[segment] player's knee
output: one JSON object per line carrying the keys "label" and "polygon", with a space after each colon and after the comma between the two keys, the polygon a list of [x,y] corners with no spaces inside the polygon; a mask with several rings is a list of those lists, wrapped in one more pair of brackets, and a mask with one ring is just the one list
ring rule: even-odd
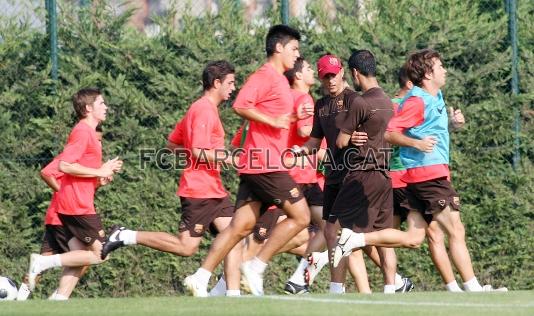
{"label": "player's knee", "polygon": [[417,232],[410,235],[409,238],[406,239],[405,243],[405,247],[412,248],[419,248],[424,241],[425,236],[424,232],[422,233]]}
{"label": "player's knee", "polygon": [[198,245],[186,245],[181,252],[180,256],[188,257],[192,256],[198,252]]}
{"label": "player's knee", "polygon": [[241,240],[242,239],[250,235],[253,231],[253,227],[244,226],[234,230],[234,234],[238,236]]}
{"label": "player's knee", "polygon": [[445,240],[444,238],[444,234],[439,230],[431,228],[430,227],[427,231],[427,235],[429,243],[434,244],[443,244]]}
{"label": "player's knee", "polygon": [[295,218],[295,223],[300,230],[301,228],[301,230],[309,226],[310,222],[310,216],[311,215],[307,214],[301,217]]}
{"label": "player's knee", "polygon": [[[294,237],[295,243],[296,244],[301,245],[307,242],[309,238],[309,234],[308,234],[304,231],[302,231]],[[307,229],[306,227],[305,229]]]}
{"label": "player's knee", "polygon": [[465,229],[464,225],[460,222],[459,223],[455,223],[452,230],[451,230],[449,238],[453,240],[465,240]]}

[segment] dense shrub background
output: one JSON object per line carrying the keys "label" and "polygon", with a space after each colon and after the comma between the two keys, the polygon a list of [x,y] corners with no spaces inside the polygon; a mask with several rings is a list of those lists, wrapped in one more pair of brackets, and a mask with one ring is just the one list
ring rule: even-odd
{"label": "dense shrub background", "polygon": [[[96,203],[106,225],[121,223],[131,228],[175,232],[180,218],[179,199],[174,195],[180,170],[160,170],[156,163],[149,163],[145,169],[140,168],[139,151],[144,148],[161,148],[169,131],[201,92],[200,75],[203,65],[212,59],[227,59],[236,65],[239,84],[264,61],[264,35],[269,25],[249,25],[232,1],[222,1],[221,13],[215,16],[189,17],[174,21],[172,12],[158,21],[162,31],[156,37],[148,38],[129,28],[126,24],[130,11],[118,16],[105,4],[89,11],[61,5],[59,16],[60,78],[56,84],[49,79],[50,67],[47,36],[23,22],[0,17],[0,259],[0,274],[19,280],[25,271],[30,253],[38,251],[43,230],[43,218],[51,193],[39,178],[38,170],[60,151],[74,122],[70,96],[82,86],[103,87],[111,112],[105,124],[104,154],[107,159],[118,155],[125,160],[124,170],[111,185],[98,191]],[[467,127],[451,137],[453,181],[461,195],[468,242],[475,268],[481,282],[507,286],[512,289],[532,289],[534,285],[534,225],[533,123],[534,47],[533,23],[534,3],[519,0],[520,64],[521,93],[519,98],[510,97],[510,53],[504,4],[497,0],[400,1],[394,0],[375,0],[363,12],[353,6],[353,1],[338,1],[338,16],[330,21],[317,2],[309,7],[309,19],[290,22],[304,33],[300,52],[313,63],[324,52],[336,53],[346,61],[352,49],[367,48],[375,53],[379,64],[379,81],[392,96],[396,90],[396,72],[409,51],[431,46],[443,54],[449,75],[444,92],[447,104],[465,111]],[[108,263],[92,268],[74,292],[77,297],[103,296],[170,295],[184,292],[180,281],[197,268],[209,245],[209,238],[203,242],[200,253],[190,258],[182,258],[140,247],[120,250]],[[399,271],[414,278],[418,290],[444,289],[424,245],[420,250],[398,250]],[[279,292],[296,265],[292,256],[282,255],[275,258],[266,279],[267,293]],[[521,112],[521,166],[515,173],[512,168],[514,107]],[[220,112],[229,139],[242,121],[231,111],[229,101]],[[50,294],[56,285],[59,271],[46,273],[36,295]],[[382,284],[378,269],[369,265],[370,279],[378,291]],[[235,193],[237,182],[234,172],[225,172],[224,177],[228,189]],[[328,283],[326,270],[319,279],[318,288],[323,291]],[[266,18],[277,23],[278,15],[275,11]]]}

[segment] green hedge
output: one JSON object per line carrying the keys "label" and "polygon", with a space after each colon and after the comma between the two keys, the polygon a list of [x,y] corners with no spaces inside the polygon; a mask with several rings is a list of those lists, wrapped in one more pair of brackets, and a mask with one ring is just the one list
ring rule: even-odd
{"label": "green hedge", "polygon": [[[43,230],[43,218],[51,193],[39,178],[38,170],[60,151],[74,122],[70,96],[81,87],[96,86],[104,89],[111,112],[104,126],[104,157],[120,155],[125,161],[124,170],[111,185],[98,191],[96,203],[106,225],[121,223],[131,228],[176,232],[180,215],[179,201],[174,195],[180,170],[163,171],[150,163],[146,169],[140,169],[139,149],[164,147],[166,134],[201,92],[200,75],[204,63],[214,59],[227,59],[236,65],[239,84],[264,61],[264,37],[268,25],[249,25],[232,1],[222,1],[221,12],[217,16],[185,17],[178,21],[171,19],[173,12],[157,21],[162,30],[156,37],[148,38],[129,28],[127,22],[130,12],[116,17],[104,4],[91,12],[61,6],[59,17],[60,79],[56,84],[49,79],[50,67],[46,35],[18,21],[0,18],[0,137],[2,144],[0,155],[0,273],[19,280],[27,266],[29,254],[38,251]],[[396,91],[395,74],[408,52],[421,47],[434,47],[443,54],[450,75],[444,92],[448,105],[461,108],[467,117],[467,128],[452,137],[453,182],[461,195],[468,242],[477,275],[482,282],[517,289],[533,289],[534,272],[532,252],[534,242],[533,215],[534,192],[532,129],[532,85],[534,40],[531,32],[533,4],[525,1],[520,6],[521,97],[513,100],[509,94],[510,62],[506,15],[501,1],[471,1],[459,0],[437,1],[410,1],[376,0],[363,13],[353,10],[353,1],[337,1],[339,9],[335,21],[327,19],[318,1],[309,7],[310,17],[302,21],[290,21],[303,32],[302,54],[313,62],[324,52],[333,52],[346,59],[353,48],[368,48],[376,54],[379,66],[379,81],[391,95]],[[92,268],[74,293],[79,297],[183,294],[182,279],[197,268],[209,245],[207,238],[202,244],[200,253],[190,258],[181,258],[139,247],[121,250],[108,263]],[[420,250],[399,250],[399,271],[414,278],[418,289],[443,289],[439,277],[432,264],[425,244]],[[267,292],[278,292],[297,264],[291,255],[275,257],[266,281]],[[517,172],[512,171],[514,106],[520,107],[522,123],[521,145],[522,165]],[[232,111],[228,102],[220,113],[229,139],[242,121]],[[36,295],[49,294],[56,285],[58,271],[46,273]],[[235,193],[237,180],[234,172],[225,172],[223,176],[228,189]],[[376,268],[368,266],[375,289],[381,289],[381,278]],[[327,289],[327,273],[323,272],[318,283],[319,290]],[[276,21],[278,16],[276,12],[267,15],[267,20]]]}

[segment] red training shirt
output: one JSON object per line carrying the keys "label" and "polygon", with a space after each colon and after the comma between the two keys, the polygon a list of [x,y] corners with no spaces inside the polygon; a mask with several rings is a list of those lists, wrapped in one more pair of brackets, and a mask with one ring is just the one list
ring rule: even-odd
{"label": "red training shirt", "polygon": [[196,198],[219,198],[226,197],[228,194],[223,185],[220,176],[220,171],[219,166],[211,162],[201,159],[194,158],[192,154],[192,149],[194,148],[211,150],[216,149],[224,150],[224,139],[225,135],[223,127],[219,117],[218,108],[206,97],[202,97],[193,103],[190,107],[182,120],[178,123],[173,131],[168,136],[168,141],[178,144],[182,144],[186,150],[189,150],[191,155],[188,159],[188,165],[185,169],[180,179],[177,195],[181,197]]}
{"label": "red training shirt", "polygon": [[[60,189],[58,193],[58,213],[68,215],[87,215],[96,214],[94,204],[94,197],[97,181],[97,177],[81,177],[65,174],[62,180]],[[97,169],[101,167],[102,161],[102,149],[100,141],[98,141],[95,129],[84,122],[80,120],[72,130],[68,138],[67,143],[61,155],[60,160],[69,163],[76,163],[85,167]]]}

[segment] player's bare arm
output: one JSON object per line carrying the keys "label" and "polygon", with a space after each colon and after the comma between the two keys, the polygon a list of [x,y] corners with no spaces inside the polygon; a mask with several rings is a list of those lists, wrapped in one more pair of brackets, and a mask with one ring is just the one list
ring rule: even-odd
{"label": "player's bare arm", "polygon": [[437,142],[433,136],[427,136],[422,139],[417,139],[411,138],[401,133],[397,132],[385,132],[385,140],[391,144],[406,147],[411,147],[415,148],[420,151],[425,152],[432,152]]}
{"label": "player's bare arm", "polygon": [[304,154],[310,154],[314,152],[317,152],[320,148],[321,142],[322,140],[318,138],[310,137],[308,141],[301,147],[298,149]]}
{"label": "player's bare arm", "polygon": [[291,114],[287,114],[276,117],[272,117],[261,112],[256,109],[252,109],[234,108],[235,112],[242,117],[250,121],[254,121],[269,125],[275,128],[285,129],[289,129],[290,124],[295,118]]}
{"label": "player's bare arm", "polygon": [[54,176],[49,175],[42,171],[41,170],[40,175],[42,179],[52,190],[56,192],[59,191],[60,187],[60,185]]}
{"label": "player's bare arm", "polygon": [[340,131],[336,140],[336,146],[339,148],[343,148],[349,145],[352,135],[350,134],[348,134],[342,131]]}
{"label": "player's bare arm", "polygon": [[122,167],[122,161],[117,156],[116,158],[109,160],[105,163],[98,169],[86,167],[81,165],[77,163],[71,163],[63,161],[59,161],[59,170],[64,173],[79,177],[89,178],[94,177],[99,177],[103,178],[112,176],[115,173],[120,171]]}
{"label": "player's bare arm", "polygon": [[448,109],[449,119],[450,125],[449,126],[451,131],[455,131],[463,128],[465,124],[465,118],[461,110],[462,109],[454,109],[453,107],[449,107]]}

